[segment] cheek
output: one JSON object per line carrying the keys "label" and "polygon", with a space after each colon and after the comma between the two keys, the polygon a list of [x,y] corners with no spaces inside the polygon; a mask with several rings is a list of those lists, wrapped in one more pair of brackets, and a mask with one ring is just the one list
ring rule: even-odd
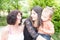
{"label": "cheek", "polygon": [[19,20],[21,19],[21,16],[16,18]]}
{"label": "cheek", "polygon": [[31,18],[32,17],[35,15],[31,14]]}
{"label": "cheek", "polygon": [[49,19],[49,17],[45,16],[43,16],[41,17],[43,21],[45,21]]}
{"label": "cheek", "polygon": [[37,14],[36,17],[37,18],[38,18]]}
{"label": "cheek", "polygon": [[34,18],[33,14],[32,16],[31,14],[31,18]]}
{"label": "cheek", "polygon": [[37,17],[39,16],[35,15],[35,19],[39,18]]}
{"label": "cheek", "polygon": [[20,16],[17,20],[18,24],[19,22],[20,24],[21,18]]}

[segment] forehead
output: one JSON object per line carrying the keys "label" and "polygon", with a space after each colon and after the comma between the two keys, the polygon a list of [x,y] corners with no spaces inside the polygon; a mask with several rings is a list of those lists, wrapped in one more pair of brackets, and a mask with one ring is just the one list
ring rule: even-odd
{"label": "forehead", "polygon": [[35,14],[37,13],[33,10],[32,9],[32,14],[35,13]]}
{"label": "forehead", "polygon": [[44,8],[42,14],[47,15],[53,13],[52,9],[48,8]]}
{"label": "forehead", "polygon": [[18,15],[22,15],[22,13],[18,13]]}

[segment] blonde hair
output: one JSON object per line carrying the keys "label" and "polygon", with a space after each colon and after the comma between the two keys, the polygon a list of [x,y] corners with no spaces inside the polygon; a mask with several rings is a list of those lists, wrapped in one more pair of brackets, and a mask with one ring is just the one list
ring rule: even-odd
{"label": "blonde hair", "polygon": [[43,13],[48,14],[51,16],[52,16],[54,11],[53,7],[46,6],[43,10],[42,14],[45,14]]}

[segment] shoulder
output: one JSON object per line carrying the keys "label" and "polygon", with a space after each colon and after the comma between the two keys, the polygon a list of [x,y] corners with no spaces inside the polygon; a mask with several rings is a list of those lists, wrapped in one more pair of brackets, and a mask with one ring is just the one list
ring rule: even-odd
{"label": "shoulder", "polygon": [[24,22],[24,24],[29,24],[30,23],[30,19],[28,17]]}
{"label": "shoulder", "polygon": [[1,30],[2,32],[0,33],[4,34],[8,33],[8,29],[9,29],[7,26],[5,27]]}
{"label": "shoulder", "polygon": [[7,34],[9,32],[9,28],[10,27],[6,26],[2,28],[1,33],[2,34]]}
{"label": "shoulder", "polygon": [[5,40],[6,39],[8,35],[8,31],[6,27],[2,29],[5,29],[0,31],[2,31],[1,34],[1,39]]}
{"label": "shoulder", "polygon": [[54,27],[54,24],[50,21],[46,23],[48,24],[48,25],[52,27]]}

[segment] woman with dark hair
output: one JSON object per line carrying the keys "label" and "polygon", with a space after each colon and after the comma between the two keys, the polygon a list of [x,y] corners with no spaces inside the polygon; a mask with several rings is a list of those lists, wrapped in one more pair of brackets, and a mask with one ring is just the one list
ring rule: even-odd
{"label": "woman with dark hair", "polygon": [[24,40],[46,40],[38,34],[38,32],[37,28],[39,28],[39,27],[42,23],[41,17],[42,11],[43,10],[40,6],[36,6],[32,8],[30,17],[25,20],[24,25],[25,23],[24,34]]}
{"label": "woman with dark hair", "polygon": [[23,32],[24,26],[20,23],[22,23],[22,13],[18,10],[14,10],[10,12],[7,17],[7,22],[8,24],[3,31],[1,36],[1,40],[24,40],[24,37]]}

